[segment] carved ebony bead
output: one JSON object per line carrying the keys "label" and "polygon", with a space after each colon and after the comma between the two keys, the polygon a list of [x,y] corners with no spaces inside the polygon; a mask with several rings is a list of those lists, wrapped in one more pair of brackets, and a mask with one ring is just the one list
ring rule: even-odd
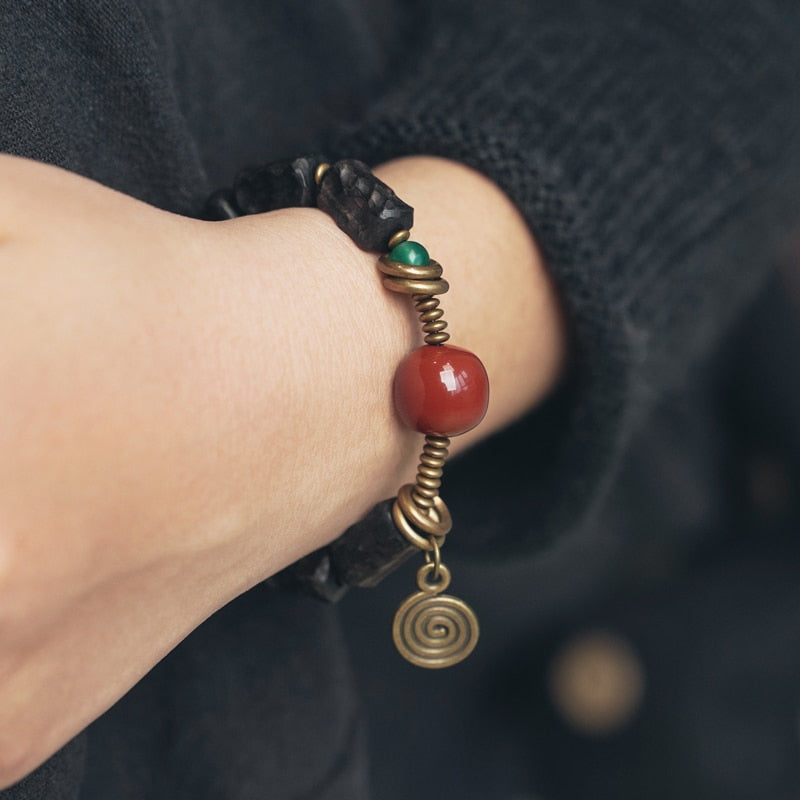
{"label": "carved ebony bead", "polygon": [[369,588],[375,586],[418,550],[398,530],[392,519],[393,498],[377,504],[367,516],[352,526],[327,548],[334,573],[342,585]]}
{"label": "carved ebony bead", "polygon": [[381,502],[374,507],[367,516],[349,528],[334,542],[306,556],[272,577],[269,582],[279,587],[310,594],[328,602],[337,602],[346,592],[349,587],[373,587],[419,550],[399,532],[392,519],[393,498]]}
{"label": "carved ebony bead", "polygon": [[413,224],[413,209],[399,198],[391,188],[377,178],[363,162],[348,159],[334,162],[322,178],[316,205],[331,216],[339,227],[363,250],[378,252],[386,251],[389,239],[398,231],[411,228]]}
{"label": "carved ebony bead", "polygon": [[317,166],[325,160],[320,156],[303,156],[294,159],[275,162],[259,167],[242,171],[238,176],[234,184],[234,195],[236,204],[245,215],[293,207],[307,207],[316,205],[317,195],[317,187],[314,176]]}

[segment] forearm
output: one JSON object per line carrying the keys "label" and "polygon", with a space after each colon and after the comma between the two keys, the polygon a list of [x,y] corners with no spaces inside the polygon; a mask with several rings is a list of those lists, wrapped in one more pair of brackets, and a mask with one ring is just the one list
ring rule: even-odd
{"label": "forearm", "polygon": [[[3,163],[7,186],[20,186],[0,252],[0,295],[6,299],[1,332],[0,515],[2,617],[2,730],[14,733],[0,742],[4,781],[18,777],[108,706],[200,621],[234,596],[332,538],[412,474],[420,438],[396,422],[391,403],[392,371],[420,336],[408,303],[382,289],[373,254],[361,253],[320,211],[292,210],[215,225],[172,217],[60,172],[22,162]],[[553,293],[527,228],[501,193],[480,176],[448,162],[413,159],[385,166],[378,172],[418,210],[415,234],[444,266],[453,290],[443,299],[454,341],[482,355],[493,385],[490,412],[475,436],[485,435],[522,413],[554,383],[563,354],[563,339]],[[38,211],[42,197],[58,197],[44,242]]]}

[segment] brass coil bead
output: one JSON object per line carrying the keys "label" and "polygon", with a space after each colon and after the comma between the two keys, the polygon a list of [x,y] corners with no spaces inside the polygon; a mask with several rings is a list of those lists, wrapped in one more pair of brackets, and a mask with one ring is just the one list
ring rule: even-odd
{"label": "brass coil bead", "polygon": [[425,334],[424,340],[426,344],[433,345],[444,344],[451,337],[445,330],[447,323],[443,318],[444,313],[437,298],[427,295],[415,295],[413,299],[422,324],[422,329]]}
{"label": "brass coil bead", "polygon": [[449,283],[441,278],[442,266],[432,259],[428,265],[407,265],[393,260],[385,255],[379,259],[379,269],[384,274],[383,283],[384,287],[392,291],[411,295],[421,322],[425,344],[438,345],[447,342],[450,337],[445,331],[448,323],[443,319],[444,313],[440,306],[440,301],[434,296],[449,291]]}
{"label": "brass coil bead", "polygon": [[401,532],[408,540],[425,551],[433,549],[433,539],[441,545],[452,526],[452,519],[446,505],[439,495],[439,489],[450,442],[447,437],[428,435],[419,462],[415,483],[403,485],[398,493],[393,512],[393,516]]}
{"label": "brass coil bead", "polygon": [[427,435],[417,470],[415,485],[412,491],[412,499],[418,507],[427,508],[432,506],[433,498],[438,495],[438,489],[441,484],[441,480],[450,442],[449,438]]}

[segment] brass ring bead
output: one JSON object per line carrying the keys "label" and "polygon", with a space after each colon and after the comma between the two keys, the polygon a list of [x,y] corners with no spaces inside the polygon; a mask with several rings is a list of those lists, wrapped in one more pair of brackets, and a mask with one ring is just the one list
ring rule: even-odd
{"label": "brass ring bead", "polygon": [[399,278],[408,278],[421,280],[432,279],[437,279],[441,277],[443,271],[441,266],[437,262],[427,265],[406,265],[387,259],[381,259],[379,268],[382,273],[387,276]]}
{"label": "brass ring bead", "polygon": [[326,162],[323,162],[316,167],[314,174],[314,179],[316,184],[319,185],[321,182],[325,174],[330,168],[330,164]]}
{"label": "brass ring bead", "polygon": [[386,275],[383,280],[383,287],[391,291],[413,295],[425,295],[445,294],[449,289],[449,284],[445,279],[429,280],[424,279],[418,280],[411,278],[396,279]]}
{"label": "brass ring bead", "polygon": [[[443,270],[440,264],[431,258],[427,264],[414,264],[410,265],[393,259],[388,255],[380,256],[378,264],[378,269],[386,275],[398,278],[397,284],[404,284],[406,278],[411,280],[428,278],[437,279],[442,275]],[[444,292],[424,291],[419,294],[439,294]],[[405,291],[398,288],[397,291]],[[448,283],[443,281],[444,285]]]}
{"label": "brass ring bead", "polygon": [[404,229],[399,231],[392,235],[387,244],[387,249],[391,250],[398,245],[408,240],[410,236],[410,230]]}

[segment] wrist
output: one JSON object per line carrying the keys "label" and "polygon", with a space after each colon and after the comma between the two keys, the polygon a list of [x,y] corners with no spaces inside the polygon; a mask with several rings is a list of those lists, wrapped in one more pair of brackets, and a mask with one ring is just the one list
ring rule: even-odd
{"label": "wrist", "polygon": [[[313,451],[325,453],[324,463],[288,461],[303,475],[295,486],[315,484],[318,491],[300,493],[307,498],[322,497],[326,506],[317,536],[307,528],[302,542],[290,541],[297,533],[282,528],[291,544],[310,549],[337,534],[344,526],[325,528],[325,521],[354,522],[379,498],[392,495],[411,474],[414,444],[396,422],[389,393],[396,364],[422,340],[407,303],[382,288],[374,254],[362,252],[317,209],[290,209],[221,225],[247,250],[246,225],[280,224],[286,250],[276,259],[296,265],[279,294],[287,299],[276,312],[284,340],[288,330],[313,345],[301,349],[302,368],[290,391],[276,387],[275,407],[290,406],[310,442],[319,441]],[[492,400],[487,420],[473,432],[453,441],[456,450],[512,421],[538,401],[556,382],[564,359],[565,339],[558,300],[527,225],[502,192],[484,177],[460,165],[440,159],[417,157],[393,162],[376,169],[417,211],[414,235],[426,242],[445,266],[452,288],[445,301],[454,342],[482,354],[492,381]],[[350,514],[333,513],[339,497]],[[303,288],[301,297],[291,285],[300,282]],[[313,323],[305,332],[305,320],[313,314]],[[351,483],[352,475],[372,475]],[[318,394],[324,384],[326,396]]]}

